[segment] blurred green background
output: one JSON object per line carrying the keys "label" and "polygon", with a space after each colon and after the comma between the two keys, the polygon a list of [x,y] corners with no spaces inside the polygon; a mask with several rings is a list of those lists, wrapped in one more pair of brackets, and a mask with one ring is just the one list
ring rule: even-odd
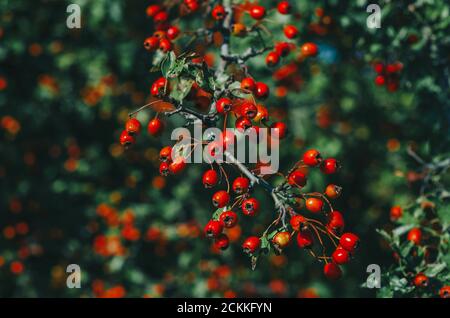
{"label": "blurred green background", "polygon": [[[307,190],[321,190],[331,181],[344,187],[344,193],[335,205],[346,217],[346,228],[360,235],[362,246],[355,260],[345,268],[343,278],[338,282],[328,282],[323,276],[321,266],[293,244],[282,256],[272,256],[260,261],[256,270],[251,272],[249,260],[241,251],[238,230],[231,237],[238,242],[224,253],[215,254],[200,232],[211,214],[210,192],[201,188],[201,174],[205,167],[191,166],[181,176],[164,179],[158,176],[158,151],[171,140],[168,131],[159,139],[145,136],[130,150],[124,151],[117,141],[128,112],[146,103],[149,87],[159,73],[150,73],[152,58],[141,44],[153,31],[152,21],[145,16],[145,9],[151,2],[146,0],[34,1],[17,0],[0,2],[0,295],[4,297],[43,297],[118,296],[137,297],[211,296],[374,297],[375,291],[361,287],[367,278],[366,265],[378,264],[385,268],[394,261],[375,229],[388,224],[390,206],[407,204],[418,195],[411,175],[418,167],[405,151],[411,144],[427,161],[449,150],[449,8],[445,1],[379,1],[383,11],[382,28],[371,30],[366,27],[367,1],[354,1],[350,4],[336,1],[294,1],[301,16],[296,22],[301,31],[301,40],[318,42],[321,53],[317,59],[302,66],[295,75],[288,97],[272,96],[265,105],[289,125],[290,135],[281,147],[282,165],[287,170],[309,146],[320,149],[322,153],[338,158],[343,166],[340,173],[330,178],[313,175]],[[391,92],[374,84],[375,73],[371,64],[377,60],[403,63],[398,92]],[[252,60],[249,67],[252,74],[269,85],[274,92],[289,86],[272,79],[273,71],[265,66],[263,56]],[[66,26],[66,6],[71,3],[81,4],[83,28],[70,30]],[[241,234],[256,233],[272,212],[272,202],[260,193],[265,211],[258,222],[244,222]],[[73,263],[80,265],[82,272],[82,288],[73,290],[66,287],[66,266]],[[179,24],[187,29],[202,17],[194,16]],[[123,231],[123,224],[134,218],[134,231]],[[285,23],[282,17],[273,17],[271,27]],[[327,20],[317,15],[317,8],[322,8]],[[273,6],[277,1],[260,1]],[[150,114],[143,114],[139,119],[146,120]]]}

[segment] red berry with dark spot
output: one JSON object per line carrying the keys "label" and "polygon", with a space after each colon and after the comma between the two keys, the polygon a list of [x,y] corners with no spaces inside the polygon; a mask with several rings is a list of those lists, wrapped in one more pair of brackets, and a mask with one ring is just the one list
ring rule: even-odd
{"label": "red berry with dark spot", "polygon": [[282,1],[278,3],[277,8],[278,12],[285,15],[290,13],[291,9],[291,6],[289,2],[287,1]]}
{"label": "red berry with dark spot", "polygon": [[244,78],[241,82],[241,89],[243,89],[251,92],[255,91],[256,87],[256,83],[255,82],[252,78],[248,77],[246,78]]}
{"label": "red berry with dark spot", "polygon": [[210,220],[206,225],[204,229],[204,232],[206,236],[210,238],[214,237],[218,237],[222,232],[223,228],[223,226],[221,222],[216,220]]}
{"label": "red berry with dark spot", "polygon": [[339,243],[340,246],[349,252],[353,252],[358,248],[359,244],[359,237],[352,233],[344,233],[341,237]]}
{"label": "red berry with dark spot", "polygon": [[446,285],[448,286],[444,286],[440,289],[439,294],[441,298],[446,298],[444,299],[450,298],[450,286]]}
{"label": "red berry with dark spot", "polygon": [[167,39],[161,39],[159,45],[159,49],[163,51],[163,52],[167,52],[171,50],[172,48],[172,43]]}
{"label": "red berry with dark spot", "polygon": [[283,57],[287,56],[290,53],[291,49],[291,44],[290,44],[286,42],[280,42],[276,44],[274,49],[278,54],[279,55]]}
{"label": "red berry with dark spot", "polygon": [[229,244],[229,239],[227,235],[222,233],[214,240],[214,243],[215,247],[221,250],[224,250],[228,248]]}
{"label": "red berry with dark spot", "polygon": [[344,219],[342,215],[339,211],[332,211],[327,215],[328,222],[326,226],[329,231],[333,233],[338,234],[342,232],[344,228],[345,224]]}
{"label": "red berry with dark spot", "polygon": [[326,196],[331,199],[335,199],[339,197],[341,195],[342,191],[342,187],[332,184],[330,184],[326,187],[325,192]]}
{"label": "red berry with dark spot", "polygon": [[228,203],[230,199],[230,197],[227,191],[222,190],[215,193],[212,198],[213,205],[218,208],[222,208],[226,206]]}
{"label": "red berry with dark spot", "polygon": [[308,166],[312,167],[316,166],[321,163],[322,159],[320,152],[314,149],[310,149],[305,152],[303,156],[303,162]]}
{"label": "red berry with dark spot", "polygon": [[150,36],[152,37],[148,37],[144,42],[144,47],[145,49],[150,51],[152,50],[156,50],[159,46],[160,39],[154,36]]}
{"label": "red berry with dark spot", "polygon": [[159,167],[159,171],[162,176],[166,176],[168,175],[170,171],[169,170],[169,164],[166,162],[162,162]]}
{"label": "red berry with dark spot", "polygon": [[130,135],[136,135],[140,133],[141,129],[141,123],[135,118],[131,118],[129,119],[128,119],[125,125],[125,129],[128,133]]}
{"label": "red berry with dark spot", "polygon": [[234,227],[237,223],[238,222],[238,218],[237,214],[233,211],[225,211],[220,214],[219,219],[223,224],[225,228],[230,228]]}
{"label": "red berry with dark spot", "polygon": [[255,236],[253,236],[247,238],[242,245],[242,247],[245,253],[249,254],[253,254],[259,249],[261,245],[261,239]]}
{"label": "red berry with dark spot", "polygon": [[327,278],[331,280],[335,280],[339,279],[342,275],[342,272],[340,268],[337,264],[333,263],[329,263],[324,266],[324,274]]}
{"label": "red berry with dark spot", "polygon": [[414,284],[416,287],[423,288],[427,287],[429,283],[429,280],[427,276],[422,273],[420,273],[416,275],[414,279]]}
{"label": "red berry with dark spot", "polygon": [[300,170],[296,170],[292,172],[291,172],[288,177],[288,183],[293,186],[303,187],[306,185],[307,179],[306,175],[301,171]]}
{"label": "red berry with dark spot", "polygon": [[249,119],[245,117],[240,117],[236,120],[235,125],[235,126],[241,133],[246,131],[250,128],[252,127],[252,123],[251,123],[250,119]]}
{"label": "red berry with dark spot", "polygon": [[297,238],[297,243],[300,248],[309,248],[313,246],[314,240],[313,235],[309,229],[304,229],[306,230],[301,230],[297,235],[296,240]]}
{"label": "red berry with dark spot", "polygon": [[251,102],[244,102],[241,106],[241,115],[250,119],[252,119],[256,116],[257,112],[257,108],[255,104]]}
{"label": "red berry with dark spot", "polygon": [[160,150],[159,156],[159,160],[163,162],[172,161],[172,147],[170,146],[166,146]]}
{"label": "red berry with dark spot", "polygon": [[272,67],[278,64],[280,60],[280,55],[276,52],[269,52],[267,56],[266,57],[266,65],[270,67]]}
{"label": "red berry with dark spot", "polygon": [[233,103],[232,102],[229,98],[227,98],[223,97],[225,98],[220,98],[216,103],[216,108],[217,112],[223,114],[229,112],[232,108]]}
{"label": "red berry with dark spot", "polygon": [[119,140],[121,145],[125,147],[129,147],[131,145],[135,143],[135,139],[134,136],[130,135],[125,129],[121,134]]}
{"label": "red berry with dark spot", "polygon": [[301,215],[293,215],[290,220],[290,224],[293,229],[293,230],[298,231],[302,230],[306,225],[306,218]]}
{"label": "red berry with dark spot", "polygon": [[245,215],[252,216],[256,215],[259,211],[259,209],[260,205],[258,200],[254,198],[248,198],[242,202],[242,207],[241,205],[242,210]]}
{"label": "red berry with dark spot", "polygon": [[214,19],[216,20],[220,20],[224,19],[224,18],[226,14],[225,8],[221,5],[219,4],[214,7],[211,13]]}
{"label": "red berry with dark spot", "polygon": [[246,192],[249,190],[250,182],[248,178],[244,177],[237,177],[233,182],[232,186],[233,190],[236,194],[241,194]]}
{"label": "red berry with dark spot", "polygon": [[210,188],[215,186],[217,184],[218,180],[218,175],[216,171],[212,169],[208,170],[203,174],[202,180],[203,184],[206,188]]}

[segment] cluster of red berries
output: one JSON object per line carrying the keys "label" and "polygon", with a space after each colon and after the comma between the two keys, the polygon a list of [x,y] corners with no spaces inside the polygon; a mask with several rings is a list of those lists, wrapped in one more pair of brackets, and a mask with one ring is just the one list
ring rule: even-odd
{"label": "cluster of red berries", "polygon": [[[212,219],[207,223],[204,229],[205,236],[213,239],[215,248],[225,250],[229,245],[229,239],[223,230],[236,226],[238,222],[238,213],[232,210],[238,208],[245,217],[256,217],[260,211],[261,206],[258,200],[251,195],[251,187],[250,180],[243,176],[239,176],[232,183],[232,191],[236,198],[232,203],[231,194],[223,189],[214,193],[212,197],[213,206],[219,210],[220,214],[214,214]],[[354,233],[345,233],[338,237],[344,227],[344,218],[340,212],[332,210],[327,213],[327,223],[320,229],[334,236],[335,249],[331,256],[320,258],[325,261],[324,274],[331,279],[338,279],[341,275],[341,270],[339,266],[349,262],[359,243],[359,239]],[[292,209],[290,213],[290,225],[292,232],[286,227],[279,228],[269,240],[277,250],[281,250],[290,244],[292,236],[296,234],[297,245],[301,248],[312,249],[315,241],[322,239],[314,237],[318,233],[314,221],[298,213]],[[317,150],[312,149],[305,152],[301,160],[302,168],[296,168],[287,176],[286,181],[291,186],[300,189],[306,185],[307,179],[305,168],[319,167],[324,174],[331,174],[337,172],[339,165],[335,158],[323,159]],[[297,211],[304,208],[311,213],[316,215],[324,211],[324,200],[335,199],[341,194],[341,187],[331,184],[326,187],[324,194],[298,199],[296,209]],[[262,237],[250,236],[243,241],[242,245],[243,251],[251,256],[257,255],[260,251],[262,244]],[[219,180],[219,174],[213,168],[204,172],[202,179],[205,188],[211,188],[217,185]]]}
{"label": "cluster of red berries", "polygon": [[[136,137],[140,134],[141,130],[141,123],[135,118],[129,118],[125,124],[125,128],[120,135],[119,140],[120,144],[126,147],[128,147],[136,143]],[[156,117],[150,120],[147,126],[147,130],[149,134],[153,136],[157,136],[161,134],[164,128],[164,122],[160,119]]]}
{"label": "cluster of red berries", "polygon": [[386,89],[390,92],[396,92],[399,86],[400,77],[400,73],[403,68],[403,64],[398,61],[390,64],[385,64],[381,62],[374,62],[373,67],[377,75],[375,78],[375,84],[378,86],[382,86],[386,85]]}

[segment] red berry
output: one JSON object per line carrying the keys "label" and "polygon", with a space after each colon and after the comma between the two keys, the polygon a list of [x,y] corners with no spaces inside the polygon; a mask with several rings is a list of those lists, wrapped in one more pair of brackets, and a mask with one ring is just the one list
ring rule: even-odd
{"label": "red berry", "polygon": [[225,8],[221,5],[219,4],[214,7],[211,13],[214,19],[217,20],[221,20],[225,17],[226,13]]}
{"label": "red berry", "polygon": [[256,88],[256,84],[254,80],[252,78],[248,77],[246,78],[244,78],[241,82],[241,89],[242,89],[253,92]]}
{"label": "red berry", "polygon": [[416,275],[414,279],[414,285],[417,287],[424,288],[428,286],[429,280],[427,276],[422,273],[420,273]]}
{"label": "red berry", "polygon": [[348,263],[350,259],[350,255],[348,251],[341,247],[339,247],[333,252],[332,257],[334,263],[339,264],[339,265]]}
{"label": "red berry", "polygon": [[402,216],[403,212],[402,208],[399,206],[393,206],[390,210],[390,218],[393,222],[398,220]]}
{"label": "red berry", "polygon": [[255,94],[257,98],[264,99],[268,97],[270,92],[268,85],[262,82],[257,82],[255,88]]}
{"label": "red berry", "polygon": [[318,151],[314,149],[310,149],[305,152],[303,156],[303,162],[308,166],[313,167],[318,165],[322,160],[322,158],[319,152],[320,151]]}
{"label": "red berry", "polygon": [[313,235],[312,234],[310,230],[306,229],[305,230],[301,230],[297,235],[296,240],[297,238],[297,243],[300,248],[309,248],[313,245],[314,241]]}
{"label": "red berry", "polygon": [[160,150],[159,156],[159,160],[163,162],[171,161],[172,159],[172,147],[168,146],[166,146]]}
{"label": "red berry", "polygon": [[339,164],[337,160],[333,158],[329,158],[322,161],[320,169],[325,174],[334,174],[339,168]]}
{"label": "red berry", "polygon": [[261,245],[261,241],[260,238],[253,236],[247,238],[242,245],[242,247],[245,253],[249,254],[253,254],[254,253],[259,249]]}
{"label": "red berry", "polygon": [[301,215],[293,215],[290,220],[290,224],[294,231],[299,231],[306,226],[306,219]]}
{"label": "red berry", "polygon": [[422,232],[420,228],[414,228],[410,230],[407,235],[407,240],[412,242],[416,245],[420,245],[421,244],[422,236]]}
{"label": "red berry", "polygon": [[316,44],[311,42],[307,42],[301,46],[301,51],[303,56],[307,57],[316,56],[318,53],[318,48]]}
{"label": "red berry", "polygon": [[157,97],[158,97],[163,94],[164,90],[164,89],[167,85],[166,84],[167,82],[165,78],[163,77],[162,77],[158,79],[152,84],[151,89],[150,91],[152,96]]}
{"label": "red berry", "polygon": [[242,207],[241,205],[242,210],[245,215],[252,216],[256,215],[259,211],[260,204],[259,203],[255,198],[248,198],[242,202]]}
{"label": "red berry", "polygon": [[376,63],[375,62],[374,66],[373,66],[376,73],[381,74],[383,72],[384,68],[384,64],[380,62]]}
{"label": "red berry", "polygon": [[277,65],[280,61],[280,55],[276,52],[269,52],[266,57],[266,62],[267,66],[273,66]]}
{"label": "red berry", "polygon": [[135,135],[140,133],[141,129],[141,123],[135,118],[131,118],[129,119],[128,119],[125,125],[125,129],[128,133],[130,135]]}
{"label": "red berry", "polygon": [[203,184],[206,188],[210,188],[215,186],[217,184],[218,180],[218,175],[216,171],[212,169],[208,170],[203,174],[202,180]]}
{"label": "red berry", "polygon": [[250,182],[248,178],[244,177],[237,177],[233,182],[232,187],[234,192],[239,195],[240,194],[247,192],[249,190]]}
{"label": "red berry", "polygon": [[157,5],[150,5],[146,8],[146,12],[147,16],[152,17],[156,15],[156,14],[162,10],[161,6]]}
{"label": "red berry", "polygon": [[381,86],[385,84],[385,77],[381,75],[377,75],[379,76],[376,76],[375,80],[375,84],[378,86]]}
{"label": "red berry", "polygon": [[198,0],[184,0],[184,2],[190,11],[194,12],[198,10],[200,6],[199,5]]}
{"label": "red berry", "polygon": [[159,45],[159,49],[163,51],[163,52],[167,52],[171,50],[172,48],[172,43],[167,39],[161,39]]}
{"label": "red berry", "polygon": [[448,286],[444,286],[440,289],[439,294],[441,298],[450,298],[450,286],[446,285]]}
{"label": "red berry", "polygon": [[280,42],[276,44],[274,49],[277,54],[278,52],[278,55],[283,57],[287,56],[290,52],[291,50],[291,46],[289,43],[285,42]]}
{"label": "red berry", "polygon": [[289,232],[283,231],[285,232],[279,232],[276,234],[275,235],[272,240],[273,244],[278,246],[279,248],[283,248],[287,246],[290,242],[290,236]]}
{"label": "red berry", "polygon": [[357,248],[359,244],[359,237],[352,233],[344,233],[341,237],[339,243],[340,246],[349,252],[354,252]]}
{"label": "red berry", "polygon": [[291,9],[291,6],[289,2],[287,1],[280,1],[277,6],[278,12],[285,15],[290,13]]}
{"label": "red berry", "polygon": [[144,42],[144,47],[145,49],[150,51],[151,50],[156,50],[159,46],[160,39],[154,36],[150,36],[152,37],[148,37]]}
{"label": "red berry", "polygon": [[274,122],[270,127],[276,131],[278,132],[279,139],[283,139],[286,135],[287,131],[287,126],[285,123],[281,122]]}
{"label": "red berry", "polygon": [[342,232],[344,228],[345,224],[344,219],[342,215],[339,211],[333,211],[328,214],[327,219],[328,219],[327,228],[330,232],[337,234]]}
{"label": "red berry", "polygon": [[223,226],[221,222],[216,220],[210,220],[206,225],[204,229],[204,232],[206,236],[210,238],[214,237],[218,237],[222,232],[223,228]]}
{"label": "red berry", "polygon": [[186,165],[185,159],[181,157],[179,157],[169,164],[169,169],[172,174],[177,174],[184,170]]}
{"label": "red berry", "polygon": [[227,98],[223,97],[225,98],[220,98],[216,103],[216,108],[217,112],[223,114],[229,112],[232,108],[233,103],[232,102],[229,98]]}
{"label": "red berry", "polygon": [[300,170],[296,170],[292,172],[291,172],[288,177],[288,183],[293,186],[303,187],[306,185],[307,179],[306,175],[301,171]]}
{"label": "red berry", "polygon": [[166,21],[167,21],[168,17],[168,13],[165,11],[161,11],[157,13],[153,16],[153,18],[154,22],[158,23],[162,23]]}
{"label": "red berry", "polygon": [[259,5],[254,5],[250,10],[250,14],[252,18],[256,20],[260,20],[265,17],[266,13],[266,11],[264,7]]}
{"label": "red berry", "polygon": [[169,173],[169,164],[166,162],[162,162],[159,167],[159,171],[162,176],[167,176]]}
{"label": "red berry", "polygon": [[242,116],[252,119],[256,116],[257,112],[257,108],[255,104],[251,102],[244,102],[241,106],[241,112]]}
{"label": "red berry", "polygon": [[233,211],[225,211],[220,214],[219,219],[223,224],[225,228],[230,228],[234,227],[237,223],[238,222],[238,218],[237,214]]}
{"label": "red berry", "polygon": [[130,135],[125,129],[121,134],[119,140],[121,145],[127,147],[135,143],[135,140],[134,136]]}
{"label": "red berry", "polygon": [[390,92],[394,92],[398,90],[399,84],[398,80],[396,79],[394,80],[388,80],[387,86],[387,90]]}
{"label": "red berry", "polygon": [[332,280],[336,280],[340,278],[342,274],[342,272],[340,268],[337,264],[333,263],[329,263],[324,266],[324,273],[327,278]]}
{"label": "red berry", "polygon": [[313,213],[318,213],[322,211],[323,205],[324,204],[322,200],[317,198],[308,198],[305,203],[306,205],[306,209]]}
{"label": "red berry", "polygon": [[180,29],[176,26],[172,26],[167,29],[167,37],[171,40],[175,40],[178,36],[180,32]]}
{"label": "red berry", "polygon": [[250,119],[249,119],[245,117],[240,117],[236,120],[235,125],[235,126],[240,132],[244,132],[246,131],[250,128],[252,127],[252,123],[251,123]]}
{"label": "red berry", "polygon": [[296,27],[292,25],[288,25],[284,27],[284,33],[287,38],[292,39],[296,37],[297,37],[299,31],[298,31],[297,27]]}
{"label": "red berry", "polygon": [[214,244],[216,248],[223,250],[227,249],[229,245],[229,239],[227,235],[222,233],[215,239]]}
{"label": "red berry", "polygon": [[215,193],[212,198],[213,205],[218,208],[222,208],[226,206],[228,204],[230,197],[227,191],[222,190]]}
{"label": "red berry", "polygon": [[151,134],[152,136],[156,136],[158,135],[162,132],[164,128],[164,124],[160,119],[156,118],[153,118],[148,124],[147,129],[150,135]]}
{"label": "red berry", "polygon": [[339,197],[341,195],[342,191],[342,187],[332,184],[330,184],[326,187],[325,192],[326,196],[331,199],[335,199]]}
{"label": "red berry", "polygon": [[260,104],[257,104],[256,106],[257,110],[257,114],[256,115],[253,119],[254,121],[259,122],[268,120],[269,116],[269,115],[268,111],[266,107]]}

